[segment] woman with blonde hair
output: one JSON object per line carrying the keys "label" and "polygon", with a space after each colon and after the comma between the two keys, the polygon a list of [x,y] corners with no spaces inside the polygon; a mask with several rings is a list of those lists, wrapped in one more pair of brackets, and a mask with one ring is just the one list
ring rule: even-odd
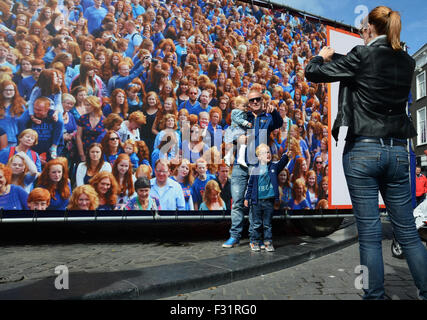
{"label": "woman with blonde hair", "polygon": [[77,187],[74,189],[67,207],[68,210],[95,210],[98,208],[99,204],[98,194],[92,186],[86,184]]}
{"label": "woman with blonde hair", "polygon": [[20,186],[29,193],[32,190],[34,181],[36,180],[39,175],[37,168],[33,160],[28,157],[23,151],[21,151],[10,158],[7,165],[12,169],[12,179],[11,184]]}
{"label": "woman with blonde hair", "polygon": [[206,210],[226,210],[226,206],[225,203],[220,196],[221,190],[217,181],[213,180],[211,180],[206,183],[205,189],[203,195],[203,201],[201,205],[199,210],[203,211]]}

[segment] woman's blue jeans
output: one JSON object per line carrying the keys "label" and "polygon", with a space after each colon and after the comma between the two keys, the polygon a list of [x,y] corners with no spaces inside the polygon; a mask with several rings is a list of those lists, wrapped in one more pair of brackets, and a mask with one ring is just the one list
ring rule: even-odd
{"label": "woman's blue jeans", "polygon": [[343,158],[344,170],[358,228],[360,251],[360,262],[362,266],[366,266],[368,271],[368,288],[364,290],[364,299],[384,299],[384,268],[382,254],[382,226],[379,213],[378,202],[378,193],[380,192],[389,214],[396,239],[402,247],[405,257],[421,298],[427,299],[427,251],[421,241],[415,226],[411,197],[411,191],[409,175],[409,159],[406,147],[386,144],[379,140],[378,144],[363,142],[347,142],[344,149]]}

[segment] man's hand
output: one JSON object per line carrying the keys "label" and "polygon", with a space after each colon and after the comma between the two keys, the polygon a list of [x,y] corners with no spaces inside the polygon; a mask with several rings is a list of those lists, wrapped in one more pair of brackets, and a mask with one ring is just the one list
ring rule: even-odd
{"label": "man's hand", "polygon": [[274,105],[272,104],[268,104],[266,108],[266,111],[264,112],[268,113],[272,113],[275,109]]}
{"label": "man's hand", "polygon": [[33,115],[29,117],[31,118],[31,119],[35,124],[39,125],[43,122],[42,121],[38,119]]}
{"label": "man's hand", "polygon": [[331,61],[332,57],[335,52],[336,51],[332,48],[328,46],[324,47],[323,47],[319,53],[319,57],[320,55],[324,60],[324,62],[328,62]]}
{"label": "man's hand", "polygon": [[52,116],[52,118],[56,123],[58,120],[58,113],[60,112],[56,111],[55,111]]}

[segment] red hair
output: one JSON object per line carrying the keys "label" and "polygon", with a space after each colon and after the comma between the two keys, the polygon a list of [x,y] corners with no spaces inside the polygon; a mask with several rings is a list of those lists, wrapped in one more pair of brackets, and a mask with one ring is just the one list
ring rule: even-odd
{"label": "red hair", "polygon": [[[38,180],[38,185],[43,187],[47,189],[50,193],[52,199],[55,199],[55,193],[57,189],[63,199],[69,199],[71,192],[68,183],[69,179],[68,174],[68,169],[63,160],[58,158],[59,159],[53,159],[48,162],[43,169],[41,174]],[[60,165],[63,171],[61,179],[57,185],[53,184],[49,176],[50,168],[55,165]]]}
{"label": "red hair", "polygon": [[[122,89],[117,89],[113,90],[111,94],[110,102],[112,113],[115,113],[120,114],[120,112],[122,112],[124,117],[127,118],[128,112],[128,107],[127,96],[126,92]],[[117,103],[117,99],[116,98],[119,93],[122,93],[124,96],[124,103],[120,105]]]}
{"label": "red hair", "polygon": [[[130,195],[131,195],[135,192],[133,180],[133,168],[132,163],[128,155],[124,153],[121,153],[114,162],[112,170],[112,172],[117,181],[119,185],[120,193],[124,193],[127,191],[129,196]],[[122,160],[128,161],[129,165],[128,171],[125,173],[123,184],[121,185],[119,180],[118,178],[119,176],[118,165]]]}
{"label": "red hair", "polygon": [[[25,99],[22,98],[19,93],[18,89],[16,85],[13,81],[7,80],[5,80],[0,83],[0,92],[3,92],[6,87],[7,86],[11,85],[14,87],[15,93],[14,98],[13,96],[10,110],[10,114],[17,117],[21,115],[24,111],[24,107],[26,103]],[[0,117],[4,117],[5,113],[5,108],[8,106],[4,106],[4,97],[1,93],[0,98]]]}
{"label": "red hair", "polygon": [[94,187],[95,191],[99,192],[98,191],[98,185],[103,178],[107,178],[109,179],[111,183],[111,187],[110,188],[105,195],[98,193],[100,197],[104,198],[107,204],[112,205],[116,205],[117,201],[117,196],[119,189],[119,187],[117,181],[113,175],[112,173],[105,171],[100,171],[102,172],[98,172],[95,176],[90,179],[89,183]]}
{"label": "red hair", "polygon": [[7,184],[10,184],[12,180],[12,169],[4,164],[0,163],[0,171],[3,171],[4,176],[6,180]]}

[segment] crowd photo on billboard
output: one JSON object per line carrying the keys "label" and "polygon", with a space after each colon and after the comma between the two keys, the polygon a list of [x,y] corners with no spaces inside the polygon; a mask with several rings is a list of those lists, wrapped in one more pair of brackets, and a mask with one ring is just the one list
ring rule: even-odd
{"label": "crowd photo on billboard", "polygon": [[[6,210],[44,209],[66,210],[174,210],[191,212],[207,210],[228,210],[261,197],[272,198],[276,209],[324,209],[328,207],[328,85],[308,82],[303,71],[310,60],[327,42],[326,26],[320,21],[309,20],[295,12],[286,12],[232,0],[35,0],[0,0],[1,11],[0,24],[0,207]],[[277,178],[264,185],[262,164],[275,163]],[[240,171],[247,173],[244,191],[231,191]],[[259,179],[253,179],[253,168],[261,168]],[[237,193],[241,199],[232,199]]]}

